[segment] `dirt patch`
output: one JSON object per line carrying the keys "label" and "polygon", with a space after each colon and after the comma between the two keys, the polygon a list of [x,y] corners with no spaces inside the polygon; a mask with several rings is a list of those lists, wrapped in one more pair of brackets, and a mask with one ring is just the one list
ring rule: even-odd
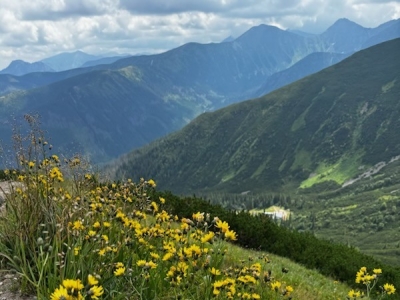
{"label": "dirt patch", "polygon": [[23,295],[19,289],[19,281],[18,277],[13,274],[10,273],[0,274],[0,300],[37,300],[36,296],[31,296]]}

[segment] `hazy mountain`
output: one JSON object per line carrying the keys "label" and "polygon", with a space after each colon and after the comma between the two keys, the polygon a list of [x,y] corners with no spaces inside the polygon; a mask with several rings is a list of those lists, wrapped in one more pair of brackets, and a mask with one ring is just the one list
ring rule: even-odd
{"label": "hazy mountain", "polygon": [[[43,127],[55,141],[53,145],[58,145],[64,149],[70,148],[90,155],[96,161],[103,161],[115,157],[180,128],[200,113],[212,109],[246,98],[265,80],[266,76],[286,68],[304,56],[314,51],[307,39],[269,26],[259,26],[242,35],[232,43],[223,43],[203,45],[192,43],[158,55],[138,56],[121,59],[110,65],[100,65],[90,68],[84,68],[55,73],[50,78],[46,72],[33,77],[36,83],[52,80],[53,83],[36,89],[6,94],[1,99],[1,113],[5,121],[8,116],[33,112],[41,114]],[[7,139],[7,131],[5,126],[0,134],[3,140]],[[8,82],[16,78],[7,77]]]}
{"label": "hazy mountain", "polygon": [[398,57],[400,38],[358,52],[337,64],[273,92],[261,98],[235,104],[211,113],[203,114],[179,131],[140,149],[134,151],[120,159],[116,172],[118,178],[123,176],[152,178],[156,179],[159,187],[177,192],[191,193],[200,190],[222,190],[230,192],[280,190],[284,187],[306,185],[327,180],[335,181],[338,185],[360,172],[360,166],[371,166],[381,161],[387,161],[400,154],[400,141],[397,137],[400,127],[399,105],[400,85],[400,61]]}
{"label": "hazy mountain", "polygon": [[316,34],[308,33],[303,31],[297,30],[288,29],[287,31],[303,36],[309,37],[316,36]]}
{"label": "hazy mountain", "polygon": [[[333,42],[340,51],[344,49],[359,49],[396,37],[400,37],[399,28],[400,20],[394,20],[383,24],[373,29],[362,29],[356,24],[345,19],[341,19],[333,25],[323,35],[300,34],[300,37],[304,39],[310,45],[310,49],[306,51],[300,50],[293,59],[293,62],[281,64],[278,68],[269,68],[266,73],[265,69],[254,67],[253,57],[247,55],[246,62],[234,70],[235,83],[246,80],[246,73],[242,73],[243,67],[247,69],[247,77],[253,78],[263,76],[263,79],[256,79],[251,85],[251,89],[237,97],[236,95],[236,100],[242,100],[250,97],[254,97],[256,92],[263,84],[267,84],[268,76],[285,69],[301,59],[305,56],[315,51],[330,52],[335,52],[331,45],[328,41]],[[79,74],[85,73],[95,69],[115,69],[132,65],[138,65],[147,66],[156,60],[158,64],[162,64],[165,57],[175,56],[189,52],[191,48],[202,48],[199,53],[202,58],[206,59],[211,55],[216,57],[211,57],[209,61],[205,61],[202,72],[204,74],[212,73],[214,65],[209,62],[219,58],[223,51],[217,51],[214,56],[213,53],[203,53],[205,48],[212,48],[212,46],[196,44],[189,44],[184,46],[167,52],[169,54],[151,55],[147,57],[136,56],[133,60],[124,60],[120,63],[115,65],[111,64],[105,66],[103,63],[109,63],[118,58],[116,56],[109,58],[96,58],[92,56],[84,54],[85,59],[94,59],[93,62],[89,61],[84,63],[85,68],[91,66],[90,69],[80,70],[70,70],[73,72],[63,73],[57,76],[55,73],[42,75],[30,74],[23,78],[4,77],[0,75],[0,95],[3,95],[11,91],[38,87]],[[340,32],[347,31],[352,32],[351,28],[356,29],[352,31],[367,31],[370,37],[365,41],[363,45],[355,44],[350,38],[350,45],[340,45],[347,40],[340,34],[336,34],[339,30]],[[274,38],[271,34],[267,37],[267,32],[274,27],[270,26],[258,26],[251,29],[242,36],[242,40],[246,35],[255,36],[258,31],[263,31],[266,35],[261,37],[262,41],[255,41],[256,43],[263,43],[265,47],[269,48],[269,42],[274,43]],[[49,58],[46,60],[60,60],[71,61],[71,57],[82,55],[79,51],[75,53],[64,53],[58,56]],[[199,58],[194,56],[190,60],[180,61],[181,59],[175,58],[178,65],[187,69],[197,66],[192,63]],[[171,64],[167,63],[161,67],[163,72],[170,72]],[[244,45],[241,43],[231,42],[238,49]],[[272,60],[270,54],[273,55],[274,51],[267,52],[267,59]],[[286,31],[293,35],[299,35],[298,31],[290,31]],[[285,50],[280,45],[278,50],[285,54]],[[242,50],[247,51],[251,48],[247,45]],[[233,58],[235,63],[231,66],[237,65],[237,59]],[[226,101],[223,103],[216,107],[226,105]],[[75,66],[81,67],[83,65],[77,63]],[[281,32],[276,27],[275,32]],[[346,23],[350,28],[346,30]],[[67,68],[73,67],[70,63]],[[189,65],[184,65],[189,61]],[[304,76],[309,73],[305,72]],[[246,66],[247,62],[250,66]],[[339,41],[334,39],[339,38]]]}
{"label": "hazy mountain", "polygon": [[400,37],[400,19],[387,22],[375,28],[365,28],[347,19],[343,18],[338,20],[323,33],[320,36],[321,40],[325,43],[326,51],[340,53],[347,53],[357,51],[385,41]]}
{"label": "hazy mountain", "polygon": [[109,56],[98,59],[88,61],[82,64],[81,67],[84,68],[99,65],[106,64],[110,64],[115,62],[120,59],[132,56],[130,55],[120,55],[118,56]]}
{"label": "hazy mountain", "polygon": [[[189,103],[159,98],[147,85],[147,79],[140,69],[132,67],[113,71],[109,70],[97,71],[72,77],[41,88],[34,89],[28,92],[22,91],[9,94],[0,98],[0,139],[4,141],[9,139],[13,117],[20,118],[25,113],[38,113],[41,117],[40,121],[44,130],[51,139],[55,151],[59,153],[81,153],[86,155],[97,162],[104,161],[123,153],[130,149],[137,147],[179,128],[190,119],[194,117],[192,110],[187,108]],[[151,79],[156,75],[152,74]]]}
{"label": "hazy mountain", "polygon": [[[212,110],[253,97],[263,87],[269,89],[278,87],[317,70],[336,61],[339,57],[320,55],[320,61],[311,59],[283,73],[270,77],[276,73],[286,70],[312,53],[325,51],[324,44],[318,36],[305,37],[271,26],[262,25],[252,28],[232,42],[226,43],[204,44],[190,43],[161,54],[123,58],[109,64],[52,73],[32,73],[19,77],[8,75],[0,75],[1,115],[6,116],[36,112],[55,122],[43,121],[45,129],[60,143],[60,147],[66,149],[73,144],[74,148],[90,154],[95,161],[104,161],[141,146],[163,135],[180,128],[200,113]],[[70,116],[75,110],[79,116],[85,110],[96,112],[84,115],[82,123]],[[97,109],[107,108],[110,103],[114,103],[116,108],[111,116]],[[131,113],[133,120],[141,120],[129,123],[125,121],[127,110]],[[59,109],[61,98],[63,105],[70,105],[73,109]],[[8,140],[5,128],[0,135],[4,140]],[[54,136],[62,129],[62,137]],[[142,134],[143,128],[153,131]],[[37,89],[17,92],[17,89]],[[86,116],[97,121],[87,121]],[[139,102],[142,108],[135,110]],[[73,128],[79,123],[79,130]],[[95,101],[96,109],[91,107]],[[164,114],[166,119],[158,117]],[[110,143],[117,146],[109,147]],[[68,120],[62,122],[56,120]]]}
{"label": "hazy mountain", "polygon": [[365,28],[347,19],[343,18],[338,20],[323,33],[321,35],[321,39],[325,42],[328,47],[328,51],[332,52],[343,53],[352,52],[360,50],[365,41],[371,36],[371,29]]}
{"label": "hazy mountain", "polygon": [[[120,59],[110,65],[98,65],[80,70],[65,71],[60,75],[44,74],[40,77],[41,83],[37,84],[37,75],[22,78],[23,84],[18,80],[18,88],[46,85],[46,80],[50,83],[55,82],[55,78],[68,78],[75,74],[80,74],[97,69],[109,69],[113,70],[130,66],[134,66],[162,77],[167,75],[175,84],[171,86],[166,86],[167,90],[160,90],[160,87],[153,86],[162,96],[175,97],[184,94],[202,93],[203,100],[194,106],[204,107],[202,111],[224,106],[229,103],[251,97],[253,92],[264,82],[266,77],[274,73],[285,69],[312,52],[320,50],[318,43],[314,44],[306,38],[284,31],[272,26],[261,25],[251,29],[231,43],[205,44],[190,43],[158,55],[136,56]],[[0,78],[0,85],[4,87],[0,94],[16,89],[16,84],[5,78]],[[212,95],[210,99],[208,95]]]}
{"label": "hazy mountain", "polygon": [[264,83],[266,78],[276,72],[286,69],[310,53],[320,50],[320,44],[308,39],[272,26],[262,25],[252,28],[230,43],[201,44],[190,43],[169,51],[156,55],[133,57],[119,60],[109,67],[125,67],[131,64],[142,69],[148,69],[164,75],[165,73],[173,81],[175,86],[173,93],[179,88],[193,90],[205,94],[213,94],[213,98],[204,98],[207,110],[224,106],[230,103],[251,97],[255,90]]}
{"label": "hazy mountain", "polygon": [[259,97],[302,78],[311,74],[315,73],[340,61],[351,55],[350,53],[346,54],[330,53],[320,52],[316,52],[307,56],[292,66],[285,70],[276,73],[270,76],[266,79],[264,84],[254,93],[253,97]]}
{"label": "hazy mountain", "polygon": [[53,72],[54,70],[43,62],[36,62],[32,63],[26,62],[22,60],[15,60],[11,62],[9,66],[4,69],[0,71],[0,74],[7,74],[19,76],[34,72]]}
{"label": "hazy mountain", "polygon": [[374,29],[374,35],[364,42],[363,47],[364,48],[369,47],[376,44],[381,43],[385,41],[393,39],[398,38],[400,37],[400,19],[396,20],[394,20],[386,23]]}
{"label": "hazy mountain", "polygon": [[49,66],[56,71],[63,71],[71,69],[80,67],[86,62],[93,60],[99,59],[99,57],[85,53],[81,51],[75,51],[77,52],[68,53],[64,52],[48,58],[42,60],[40,61],[44,63]]}
{"label": "hazy mountain", "polygon": [[0,74],[0,96],[5,95],[9,93],[17,91],[26,90],[43,86],[59,81],[75,76],[89,72],[93,71],[94,68],[98,69],[107,68],[103,66],[96,66],[91,68],[81,68],[73,69],[61,72],[37,72],[25,74],[20,76],[4,74]]}

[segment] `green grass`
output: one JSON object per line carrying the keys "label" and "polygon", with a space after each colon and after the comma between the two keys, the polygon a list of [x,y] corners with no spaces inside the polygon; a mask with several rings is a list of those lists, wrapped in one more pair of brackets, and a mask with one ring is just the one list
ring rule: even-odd
{"label": "green grass", "polygon": [[312,161],[310,153],[304,150],[301,150],[297,152],[296,153],[295,159],[291,167],[291,170],[294,170],[299,167],[308,169],[311,167],[312,163]]}
{"label": "green grass", "polygon": [[333,181],[340,185],[341,185],[346,181],[356,176],[360,172],[359,168],[360,164],[360,158],[356,156],[353,156],[348,158],[344,158],[340,160],[336,163],[331,165],[324,163],[320,164],[318,168],[313,172],[315,175],[305,180],[300,184],[300,188],[308,188],[313,186],[313,185],[327,181]]}
{"label": "green grass", "polygon": [[[335,299],[345,299],[347,294],[350,289],[348,285],[335,281],[334,279],[323,276],[317,271],[307,269],[300,265],[286,258],[271,254],[259,251],[244,249],[237,246],[230,246],[229,251],[223,264],[224,267],[243,264],[250,262],[260,262],[264,269],[273,271],[271,273],[274,279],[284,282],[290,283],[294,287],[293,299],[307,299],[312,300]],[[289,273],[283,273],[282,268],[288,269]],[[263,259],[267,257],[268,259],[268,263]]]}

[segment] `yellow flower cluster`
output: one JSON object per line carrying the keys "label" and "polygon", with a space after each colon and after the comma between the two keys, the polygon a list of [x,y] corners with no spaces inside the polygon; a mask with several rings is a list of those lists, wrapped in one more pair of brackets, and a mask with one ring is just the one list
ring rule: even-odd
{"label": "yellow flower cluster", "polygon": [[[367,268],[362,266],[356,274],[355,282],[361,284],[365,285],[366,289],[366,296],[369,297],[372,290],[376,285],[380,275],[382,274],[382,269],[378,268],[373,269],[372,274],[368,273]],[[386,283],[381,287],[382,291],[382,295],[385,294],[390,295],[395,293],[396,289],[392,284]],[[348,292],[348,298],[353,299],[362,298],[365,296],[364,292],[358,291],[353,289]]]}
{"label": "yellow flower cluster", "polygon": [[387,284],[384,284],[383,288],[386,294],[387,293],[389,295],[394,294],[396,290],[393,284],[385,283]]}
{"label": "yellow flower cluster", "polygon": [[[229,224],[218,219],[210,220],[210,215],[200,212],[193,214],[192,219],[184,218],[180,220],[163,209],[166,200],[162,197],[151,201],[147,195],[147,189],[156,187],[154,180],[142,180],[138,185],[129,180],[121,184],[98,185],[78,196],[70,195],[72,210],[70,214],[73,218],[68,223],[71,230],[72,243],[67,246],[72,247],[74,256],[70,263],[89,260],[82,255],[92,253],[97,254],[91,262],[91,272],[98,274],[107,282],[111,282],[129,297],[154,297],[144,293],[167,293],[172,288],[181,289],[188,286],[200,287],[199,281],[207,273],[216,280],[223,275],[219,267],[226,252],[221,240],[236,240],[236,233],[230,229]],[[253,275],[260,272],[260,266],[255,265],[248,269],[249,274],[241,273],[237,280],[231,279],[224,279],[235,285],[239,283],[245,286],[251,282],[255,285],[256,281]],[[129,289],[124,278],[130,278],[129,282],[147,281],[158,282],[157,286],[161,291],[150,291],[142,282],[143,290],[139,291],[133,286]],[[61,299],[62,296],[66,296],[64,283],[55,290],[52,299]],[[256,294],[252,292],[252,299],[257,299]],[[233,285],[230,294],[235,294]],[[241,296],[246,297],[244,288]],[[90,180],[86,173],[85,180]]]}
{"label": "yellow flower cluster", "polygon": [[[262,294],[263,286],[269,286],[269,290],[280,293],[281,297],[285,297],[289,298],[294,289],[290,286],[286,285],[281,289],[283,283],[276,281],[269,283],[269,280],[260,281],[262,269],[261,263],[257,262],[249,266],[235,267],[236,268],[229,267],[228,269],[221,271],[213,269],[209,272],[219,279],[213,283],[213,295],[218,299],[259,299],[270,298],[272,295],[267,296]],[[258,291],[262,293],[256,293],[255,291]],[[248,291],[254,291],[251,293]]]}
{"label": "yellow flower cluster", "polygon": [[[95,177],[80,168],[82,161],[78,158],[64,161],[67,167],[63,168],[58,157],[54,155],[41,161],[22,161],[28,172],[12,175],[24,184],[15,190],[15,197],[23,199],[28,198],[29,189],[33,188],[47,201],[53,201],[55,204],[51,220],[55,220],[56,224],[43,224],[52,230],[42,230],[51,234],[40,239],[40,249],[58,249],[46,252],[50,259],[46,259],[46,263],[54,263],[54,266],[45,266],[49,270],[56,270],[52,277],[60,278],[61,284],[45,288],[42,292],[47,299],[49,289],[53,291],[50,296],[50,300],[92,299],[109,298],[146,299],[173,298],[177,294],[189,299],[194,294],[205,294],[207,298],[215,297],[219,299],[266,299],[274,293],[275,287],[268,282],[262,280],[262,266],[259,262],[224,269],[223,263],[228,247],[227,241],[237,241],[237,235],[227,222],[216,217],[212,219],[208,213],[198,211],[192,214],[190,218],[179,218],[169,213],[165,208],[166,199],[162,197],[150,197],[156,186],[156,181],[141,179],[139,183],[134,183],[131,179],[121,183],[98,183]],[[288,296],[293,290],[291,286],[278,287],[281,296]],[[104,285],[99,285],[99,278]],[[80,171],[79,176],[74,173]]]}
{"label": "yellow flower cluster", "polygon": [[[55,291],[51,294],[50,299],[53,300],[79,300],[84,299],[84,295],[82,295],[82,292],[85,287],[81,282],[81,280],[65,279],[59,287],[55,289]],[[91,299],[98,299],[102,296],[104,292],[103,287],[98,285],[98,280],[94,276],[90,275],[88,277],[88,285],[85,292]]]}
{"label": "yellow flower cluster", "polygon": [[382,273],[381,269],[375,269],[373,270],[373,274],[369,274],[367,271],[366,267],[363,267],[357,272],[355,282],[358,283],[366,284],[370,283],[376,279],[377,279],[377,276]]}

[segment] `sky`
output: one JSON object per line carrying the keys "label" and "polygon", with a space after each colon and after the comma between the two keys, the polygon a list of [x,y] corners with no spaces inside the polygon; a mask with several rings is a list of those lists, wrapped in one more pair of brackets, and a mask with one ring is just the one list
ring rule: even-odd
{"label": "sky", "polygon": [[231,35],[237,37],[253,26],[264,24],[277,26],[283,29],[295,29],[313,33],[321,33],[340,18],[347,18],[365,27],[375,27],[390,20],[400,18],[400,1],[374,0],[161,0],[0,0],[0,69],[5,68],[12,60],[21,59],[30,62],[38,61],[62,52],[71,52],[79,50],[92,54],[140,54],[159,53],[190,42],[206,43],[219,42]]}

